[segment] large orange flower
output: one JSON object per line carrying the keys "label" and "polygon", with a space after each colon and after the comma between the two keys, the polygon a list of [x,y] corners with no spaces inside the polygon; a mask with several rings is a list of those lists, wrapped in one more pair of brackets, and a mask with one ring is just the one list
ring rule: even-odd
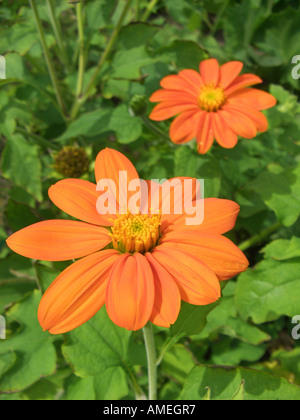
{"label": "large orange flower", "polygon": [[[149,320],[159,326],[168,327],[176,321],[180,308],[181,300],[197,305],[205,305],[216,301],[220,296],[220,280],[228,279],[247,269],[248,262],[243,253],[228,239],[221,235],[234,227],[240,207],[232,201],[212,198],[205,200],[205,215],[203,223],[197,226],[185,226],[185,214],[175,214],[171,206],[171,215],[163,214],[161,210],[169,197],[165,194],[159,196],[159,211],[155,215],[150,209],[133,214],[100,215],[95,208],[100,193],[96,191],[96,185],[87,181],[75,179],[65,179],[50,188],[49,195],[54,204],[65,212],[82,221],[64,220],[52,220],[40,222],[19,231],[8,238],[7,243],[10,248],[25,257],[50,261],[60,261],[80,258],[59,275],[44,294],[39,307],[38,316],[41,326],[54,335],[72,330],[90,319],[105,303],[109,317],[114,323],[129,330],[141,329]],[[128,181],[139,178],[134,166],[124,155],[111,149],[104,149],[97,156],[95,168],[96,180],[110,179],[116,183],[115,201],[125,193],[126,185],[119,185],[119,171],[127,171]],[[162,186],[148,181],[150,188],[148,193],[161,192]],[[174,203],[176,187],[168,191]],[[194,187],[192,199],[196,199],[196,191]],[[183,179],[179,177],[178,186],[182,185]]]}
{"label": "large orange flower", "polygon": [[161,102],[155,106],[150,116],[151,120],[160,121],[176,116],[170,127],[170,138],[174,143],[181,144],[196,138],[198,145],[198,151],[202,154],[206,153],[212,146],[214,139],[224,148],[233,148],[237,143],[239,136],[249,139],[255,137],[258,132],[265,132],[268,128],[268,122],[265,116],[259,111],[272,107],[276,104],[276,99],[268,93],[249,87],[262,82],[260,78],[252,74],[239,75],[243,67],[243,62],[233,61],[220,66],[216,59],[210,59],[200,62],[200,73],[190,69],[180,71],[178,75],[170,75],[162,79],[160,83],[162,88],[151,95],[150,102]]}

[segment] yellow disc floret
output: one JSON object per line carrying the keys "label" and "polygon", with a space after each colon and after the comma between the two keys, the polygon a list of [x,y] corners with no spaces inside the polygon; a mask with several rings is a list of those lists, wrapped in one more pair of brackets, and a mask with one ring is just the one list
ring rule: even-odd
{"label": "yellow disc floret", "polygon": [[198,100],[198,104],[200,108],[206,111],[211,112],[215,112],[221,108],[224,104],[226,100],[226,97],[224,91],[221,87],[215,87],[215,85],[211,84],[212,85],[207,85],[202,87]]}
{"label": "yellow disc floret", "polygon": [[122,252],[129,252],[133,253],[136,252],[143,253],[147,252],[157,245],[160,235],[161,215],[159,214],[152,215],[144,214],[135,214],[128,213],[124,215],[118,215],[117,219],[114,222],[112,229],[112,242],[114,248]]}

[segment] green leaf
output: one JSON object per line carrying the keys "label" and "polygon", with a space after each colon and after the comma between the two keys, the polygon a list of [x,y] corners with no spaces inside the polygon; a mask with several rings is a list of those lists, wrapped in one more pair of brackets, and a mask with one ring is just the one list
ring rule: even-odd
{"label": "green leaf", "polygon": [[299,26],[300,12],[291,8],[289,8],[279,13],[273,14],[264,24],[262,33],[258,38],[257,46],[259,47],[260,54],[257,54],[257,61],[262,65],[266,66],[285,65],[289,64],[292,57],[299,53],[298,47],[299,31]]}
{"label": "green leaf", "polygon": [[299,297],[300,293],[300,275],[299,268],[300,258],[282,262],[278,262],[271,259],[265,260],[258,264],[253,270],[249,270],[243,273],[238,277],[238,281],[236,293],[236,304],[239,312],[244,319],[251,319],[257,324],[273,321],[284,315],[292,317],[296,314],[300,313]]}
{"label": "green leaf", "polygon": [[295,223],[300,214],[300,200],[299,196],[300,184],[300,164],[295,168],[289,169],[276,173],[268,171],[263,172],[260,176],[249,185],[252,190],[261,195],[262,198],[267,205],[276,213],[278,220],[286,226],[290,226]]}
{"label": "green leaf", "polygon": [[68,381],[65,394],[63,399],[70,400],[119,400],[127,396],[129,392],[125,374],[122,368],[118,367],[113,367],[105,370],[101,376],[90,376],[83,378],[72,376],[72,380]]}
{"label": "green leaf", "polygon": [[195,362],[192,354],[184,345],[180,344],[176,344],[170,351],[166,353],[162,362],[162,368],[167,375],[173,378],[180,383],[183,383],[185,379],[195,364]]}
{"label": "green leaf", "polygon": [[206,400],[210,401],[211,399],[211,389],[208,387],[206,387],[206,393],[202,399],[202,400]]}
{"label": "green leaf", "polygon": [[113,111],[112,116],[109,123],[109,128],[115,132],[117,136],[118,141],[123,144],[127,144],[132,142],[136,140],[140,137],[142,133],[143,125],[139,117],[136,117],[129,114],[128,106],[124,105],[121,105]]}
{"label": "green leaf", "polygon": [[82,377],[91,376],[97,376],[101,375],[109,368],[121,366],[122,367],[127,367],[127,355],[129,339],[131,334],[130,332],[115,325],[107,316],[105,308],[102,308],[92,319],[80,327],[66,334],[66,341],[63,347],[63,353],[67,361],[77,375]]}
{"label": "green leaf", "polygon": [[117,2],[116,0],[98,0],[95,2],[90,2],[85,5],[85,12],[87,20],[87,27],[94,30],[104,27],[111,22],[111,16],[116,6]]}
{"label": "green leaf", "polygon": [[181,146],[176,149],[174,159],[174,166],[175,164],[174,175],[175,177],[179,177],[183,176],[188,177],[192,177],[196,178],[197,176],[198,156],[196,156],[192,149],[188,146]]}
{"label": "green leaf", "polygon": [[186,40],[175,40],[172,44],[168,46],[163,48],[157,52],[157,56],[161,59],[159,60],[173,65],[176,69],[178,71],[185,69],[193,69],[199,71],[199,63],[203,60],[208,58],[207,54],[199,45],[192,41]]}
{"label": "green leaf", "polygon": [[170,328],[170,333],[171,337],[179,337],[191,335],[195,334],[199,334],[204,328],[207,322],[207,318],[208,314],[218,306],[220,302],[220,300],[215,303],[209,305],[201,306],[192,305],[184,302],[182,304],[181,310],[177,320]]}
{"label": "green leaf", "polygon": [[218,305],[220,301],[209,305],[201,306],[192,305],[184,302],[183,301],[179,315],[175,323],[170,327],[169,334],[169,338],[165,342],[162,348],[158,361],[160,363],[163,358],[165,353],[181,338],[185,336],[193,335],[198,334],[204,329],[207,323],[207,317],[210,312]]}
{"label": "green leaf", "polygon": [[111,77],[125,79],[139,79],[141,76],[141,68],[150,64],[158,60],[159,59],[150,55],[146,47],[147,42],[154,36],[158,29],[157,27],[142,23],[134,23],[123,28],[120,34],[118,42],[118,49],[112,62],[112,70]]}
{"label": "green leaf", "polygon": [[300,348],[298,347],[297,347],[292,350],[288,351],[284,350],[286,349],[282,349],[275,351],[272,355],[272,360],[277,360],[280,362],[281,366],[286,372],[290,372],[294,375],[296,380],[299,385],[300,381]]}
{"label": "green leaf", "polygon": [[[219,305],[207,315],[207,324],[201,333],[194,338],[202,340],[221,334],[231,337],[256,346],[266,341],[270,340],[270,336],[254,326],[240,318],[238,314],[234,299],[236,290],[236,283],[230,281],[223,292],[223,298]],[[227,349],[224,348],[224,354]]]}
{"label": "green leaf", "polygon": [[2,157],[2,170],[5,177],[11,180],[17,185],[24,188],[29,193],[33,195],[38,201],[42,202],[41,169],[41,165],[39,157],[39,148],[28,144],[24,138],[20,135],[17,134],[8,138]]}
{"label": "green leaf", "polygon": [[30,291],[34,288],[34,284],[27,281],[16,280],[14,281],[4,282],[0,281],[1,292],[0,299],[0,313],[3,313],[4,309],[16,302],[20,300],[26,293]]}
{"label": "green leaf", "polygon": [[212,344],[212,355],[210,361],[213,365],[228,366],[237,366],[245,362],[254,362],[260,360],[265,353],[265,346],[261,345],[253,345],[242,341],[232,340],[229,338],[223,339],[216,342]]}
{"label": "green leaf", "polygon": [[265,255],[265,258],[271,258],[280,261],[282,261],[294,258],[300,257],[300,238],[294,237],[290,240],[282,239],[274,241],[267,245],[262,251]]}
{"label": "green leaf", "polygon": [[4,374],[13,366],[16,361],[16,354],[13,352],[8,352],[2,355],[1,354],[0,363],[0,379],[3,374]]}
{"label": "green leaf", "polygon": [[13,365],[0,379],[0,391],[5,392],[16,392],[26,388],[35,382],[41,377],[50,375],[54,373],[56,365],[56,354],[55,349],[52,343],[53,339],[48,333],[43,331],[38,322],[37,317],[37,311],[41,296],[40,292],[36,290],[19,303],[15,304],[7,313],[7,321],[16,321],[21,325],[21,329],[17,331],[5,340],[0,341],[0,351],[1,359],[13,350],[17,354],[17,359]]}
{"label": "green leaf", "polygon": [[200,163],[199,161],[198,176],[199,179],[204,179],[204,195],[206,198],[210,197],[214,197],[218,198],[220,193],[221,188],[221,184],[222,174],[218,160],[214,158],[208,159],[203,158]]}
{"label": "green leaf", "polygon": [[240,386],[234,396],[233,396],[232,400],[245,400],[245,381],[243,380]]}
{"label": "green leaf", "polygon": [[185,383],[183,390],[180,395],[179,399],[186,400],[196,400],[203,399],[206,394],[207,387],[211,388],[211,400],[231,400],[237,395],[236,390],[238,389],[238,395],[241,396],[242,390],[239,388],[244,380],[244,400],[300,400],[300,387],[291,384],[285,379],[273,376],[267,373],[243,368],[233,369],[201,365],[196,367],[192,370]]}
{"label": "green leaf", "polygon": [[69,139],[80,137],[78,136],[94,137],[105,132],[109,131],[107,121],[109,118],[110,113],[108,109],[102,109],[102,108],[81,115],[79,118],[70,124],[65,132],[56,140],[62,142]]}

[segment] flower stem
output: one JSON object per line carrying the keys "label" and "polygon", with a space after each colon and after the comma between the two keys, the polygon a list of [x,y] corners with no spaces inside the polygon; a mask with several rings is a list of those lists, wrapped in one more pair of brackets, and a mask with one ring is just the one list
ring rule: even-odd
{"label": "flower stem", "polygon": [[34,140],[35,144],[37,144],[47,149],[60,150],[61,147],[59,145],[49,141],[41,137],[22,128],[18,127],[16,127],[15,132],[19,133],[23,135],[31,138]]}
{"label": "flower stem", "polygon": [[124,364],[129,375],[131,385],[134,391],[136,400],[145,400],[147,399],[143,391],[139,385],[136,378],[134,373],[132,369],[128,364],[123,361]]}
{"label": "flower stem", "polygon": [[79,48],[79,67],[78,74],[77,89],[76,93],[78,98],[81,94],[83,89],[84,76],[85,64],[85,50],[84,37],[83,20],[83,16],[82,3],[77,3],[76,6],[76,11],[78,26]]}
{"label": "flower stem", "polygon": [[149,400],[157,400],[157,376],[156,357],[156,353],[152,325],[149,321],[148,323],[143,329],[144,339],[146,349],[148,365],[148,374],[149,396]]}
{"label": "flower stem", "polygon": [[152,0],[148,5],[148,6],[144,14],[141,19],[141,22],[146,22],[150,16],[152,12],[158,1],[159,0]]}
{"label": "flower stem", "polygon": [[239,245],[239,248],[243,251],[244,251],[259,243],[263,242],[263,240],[273,233],[280,229],[282,227],[282,223],[280,222],[276,222],[276,223],[262,231],[261,233],[255,235],[249,239],[243,242]]}
{"label": "flower stem", "polygon": [[134,0],[136,1],[135,12],[135,21],[139,21],[140,11],[140,0]]}
{"label": "flower stem", "polygon": [[117,24],[105,49],[100,59],[93,75],[85,91],[81,97],[77,99],[73,106],[71,113],[71,119],[73,120],[77,117],[80,107],[86,102],[93,90],[97,82],[98,76],[101,70],[103,65],[111,51],[117,39],[122,26],[128,12],[131,6],[132,0],[127,0],[125,6]]}
{"label": "flower stem", "polygon": [[141,116],[141,118],[144,124],[153,132],[161,137],[166,139],[170,141],[170,139],[168,135],[163,131],[155,125],[145,116]]}
{"label": "flower stem", "polygon": [[33,12],[40,40],[48,69],[58,103],[64,114],[65,108],[63,100],[58,81],[54,68],[48,47],[46,41],[42,24],[41,20],[38,13],[36,2],[35,0],[30,0],[30,4]]}
{"label": "flower stem", "polygon": [[49,12],[49,15],[51,23],[55,36],[56,40],[60,53],[62,61],[67,67],[68,63],[68,60],[65,47],[63,42],[62,39],[62,35],[60,23],[58,21],[55,14],[55,8],[53,0],[46,0]]}
{"label": "flower stem", "polygon": [[230,0],[225,0],[225,2],[223,2],[223,4],[220,8],[218,15],[217,15],[214,23],[211,29],[211,35],[214,35],[218,28],[224,14],[228,5],[229,5]]}

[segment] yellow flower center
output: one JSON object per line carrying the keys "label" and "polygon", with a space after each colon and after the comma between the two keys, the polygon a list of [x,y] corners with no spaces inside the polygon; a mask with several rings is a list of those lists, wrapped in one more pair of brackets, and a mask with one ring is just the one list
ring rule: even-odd
{"label": "yellow flower center", "polygon": [[122,252],[129,252],[133,253],[135,252],[144,253],[150,250],[157,245],[160,236],[161,214],[156,215],[140,214],[134,215],[128,212],[127,214],[118,216],[112,228],[112,242],[114,248]]}
{"label": "yellow flower center", "polygon": [[198,104],[200,108],[206,111],[211,112],[215,112],[221,108],[224,104],[226,100],[226,97],[224,91],[221,87],[215,87],[215,85],[211,84],[212,85],[207,85],[203,87],[202,86],[198,100]]}

